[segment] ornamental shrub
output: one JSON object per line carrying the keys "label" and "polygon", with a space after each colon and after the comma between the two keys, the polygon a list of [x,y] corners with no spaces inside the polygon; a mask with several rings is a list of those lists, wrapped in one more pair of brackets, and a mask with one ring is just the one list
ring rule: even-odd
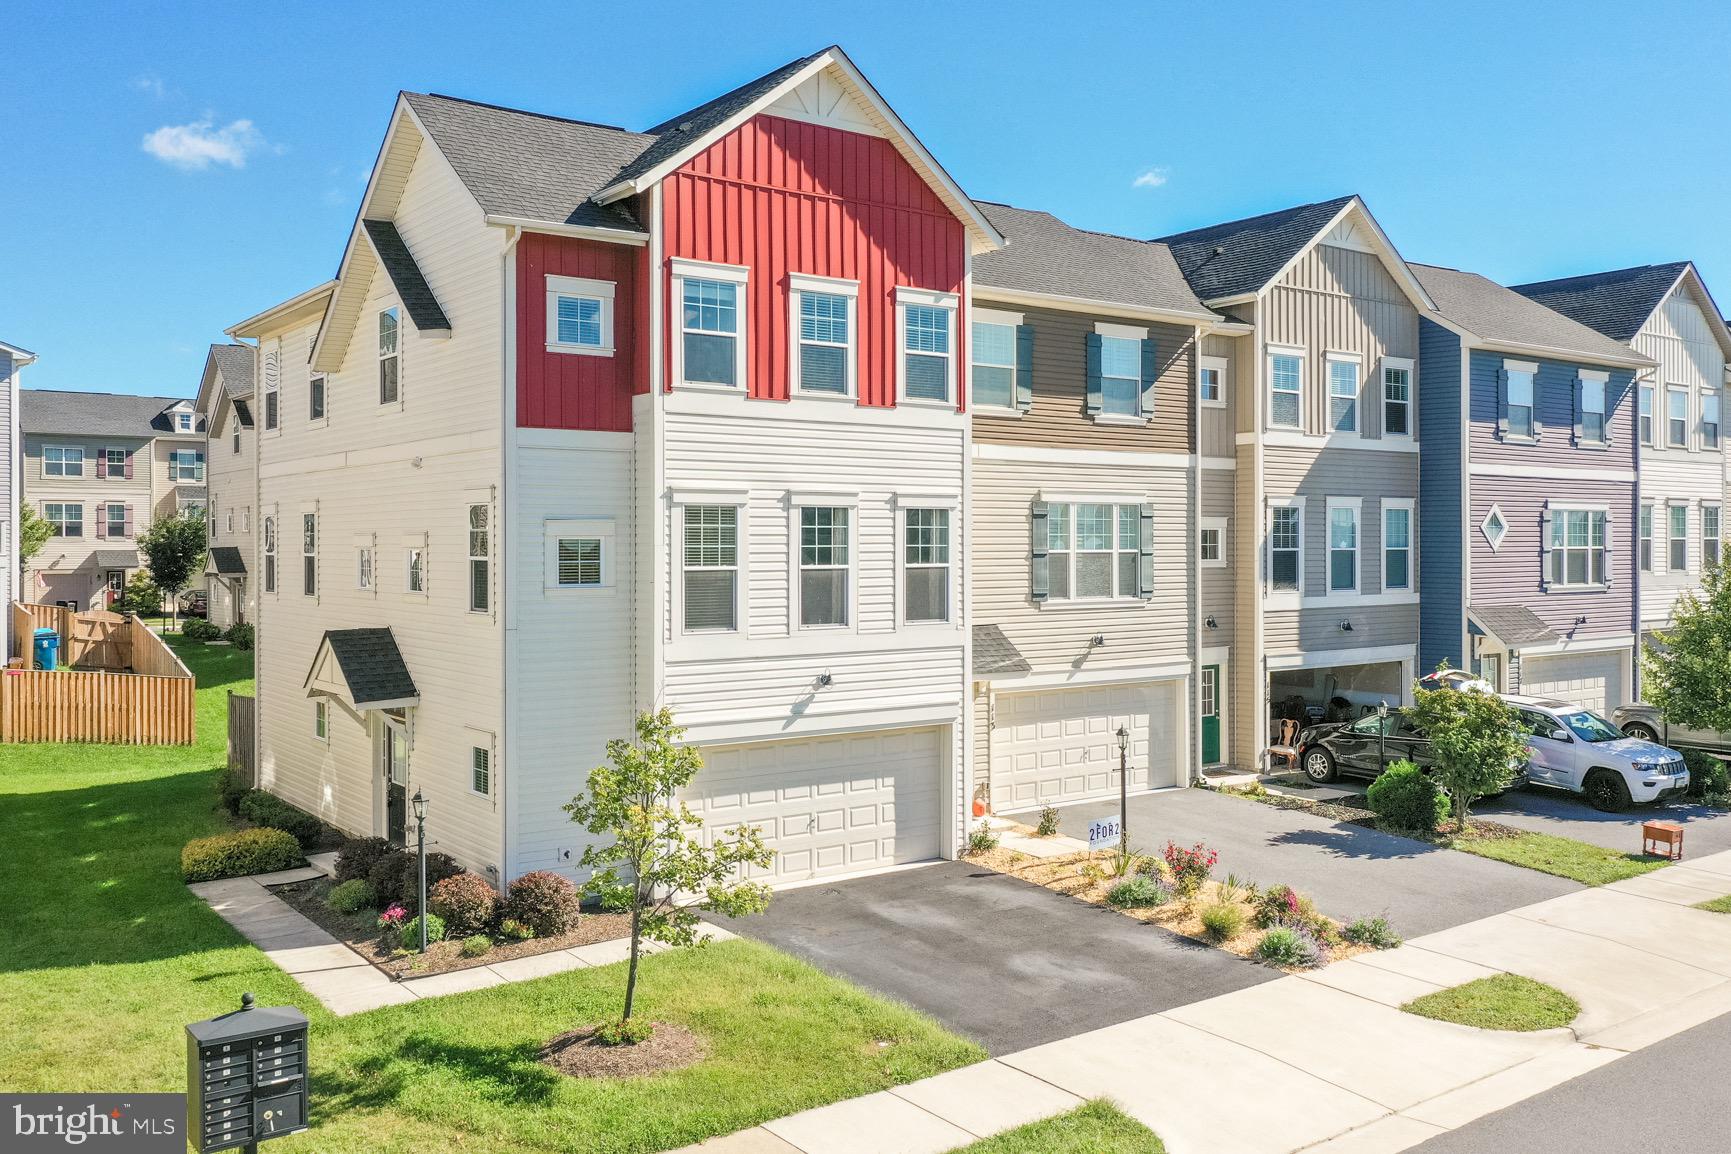
{"label": "ornamental shrub", "polygon": [[184,881],[195,882],[246,876],[294,868],[304,864],[304,857],[299,844],[292,835],[277,829],[255,828],[192,840],[183,847],[181,858]]}
{"label": "ornamental shrub", "polygon": [[494,919],[497,905],[497,893],[489,883],[474,873],[463,872],[441,880],[429,888],[428,905],[431,912],[443,919],[452,934],[466,936],[480,933],[490,927]]}
{"label": "ornamental shrub", "polygon": [[1205,907],[1200,914],[1200,919],[1209,939],[1217,943],[1224,943],[1239,935],[1246,927],[1248,916],[1243,906],[1235,902],[1219,902]]}
{"label": "ornamental shrub", "polygon": [[[421,915],[408,918],[403,924],[399,932],[399,941],[404,948],[415,949],[419,948]],[[425,915],[427,930],[427,940],[429,944],[445,940],[446,926],[444,920],[436,915],[430,913]]]}
{"label": "ornamental shrub", "polygon": [[635,898],[635,888],[627,884],[596,884],[592,882],[584,888],[583,894],[592,900],[598,909],[605,913],[625,913],[629,911]]}
{"label": "ornamental shrub", "polygon": [[1258,928],[1267,929],[1282,926],[1290,928],[1306,925],[1317,916],[1313,902],[1288,885],[1277,885],[1261,892],[1256,899],[1255,910],[1255,921]]}
{"label": "ornamental shrub", "polygon": [[1000,840],[998,834],[990,828],[986,820],[982,819],[978,826],[969,834],[968,851],[969,855],[979,855],[990,851],[998,847]]}
{"label": "ornamental shrub", "polygon": [[185,639],[202,642],[206,642],[220,638],[222,634],[222,629],[203,618],[190,618],[182,621],[180,631]]}
{"label": "ornamental shrub", "polygon": [[1196,893],[1207,880],[1218,861],[1218,852],[1199,842],[1187,849],[1169,841],[1165,846],[1163,857],[1173,879],[1178,895],[1187,897]]}
{"label": "ornamental shrub", "polygon": [[579,900],[576,888],[566,877],[550,871],[532,871],[517,878],[510,884],[505,909],[506,915],[530,929],[535,937],[556,936],[567,932],[576,926],[579,918]]}
{"label": "ornamental shrub", "polygon": [[1404,760],[1393,763],[1367,789],[1367,804],[1383,823],[1393,828],[1416,831],[1427,834],[1434,833],[1438,825],[1448,815],[1448,802],[1434,780],[1411,761]]}
{"label": "ornamental shrub", "polygon": [[1722,807],[1731,804],[1731,765],[1718,757],[1700,749],[1686,749],[1681,751],[1690,774],[1689,795],[1701,799],[1710,805]]}
{"label": "ornamental shrub", "polygon": [[367,879],[379,901],[397,903],[403,891],[405,878],[415,867],[415,857],[405,851],[393,849],[375,860],[367,875]]}
{"label": "ornamental shrub", "polygon": [[351,914],[375,907],[376,897],[368,882],[363,879],[352,879],[334,886],[326,898],[327,907],[338,913]]}
{"label": "ornamental shrub", "polygon": [[1325,963],[1328,950],[1307,930],[1279,926],[1268,931],[1257,945],[1256,957],[1266,964],[1286,968],[1313,968]]}
{"label": "ornamental shrub", "polygon": [[1039,837],[1052,837],[1058,833],[1060,816],[1057,808],[1052,806],[1042,808],[1036,832]]}
{"label": "ornamental shrub", "polygon": [[394,852],[394,848],[385,837],[362,837],[348,840],[340,848],[336,861],[336,880],[340,882],[358,879],[365,880],[378,860]]}
{"label": "ornamental shrub", "polygon": [[1396,948],[1402,944],[1402,939],[1396,934],[1385,916],[1379,916],[1372,918],[1360,918],[1344,928],[1341,932],[1342,938],[1349,943],[1370,946],[1379,950]]}
{"label": "ornamental shrub", "polygon": [[254,648],[255,640],[255,627],[250,623],[237,623],[228,630],[226,636],[236,649],[242,651],[249,651]]}
{"label": "ornamental shrub", "polygon": [[317,845],[323,836],[324,825],[320,820],[266,791],[254,789],[242,796],[239,803],[239,815],[259,826],[282,830],[293,835],[303,848],[311,848]]}
{"label": "ornamental shrub", "polygon": [[408,912],[400,903],[393,903],[377,917],[376,925],[380,932],[381,941],[387,949],[395,949],[400,941],[402,928],[410,919]]}
{"label": "ornamental shrub", "polygon": [[[438,852],[429,852],[426,856],[426,882],[430,903],[432,890],[438,883],[464,872],[462,866],[450,855]],[[401,898],[406,907],[413,912],[419,909],[419,856],[413,852],[404,850],[408,860],[402,885]]]}
{"label": "ornamental shrub", "polygon": [[243,772],[235,769],[224,769],[218,774],[217,789],[220,804],[231,814],[239,817],[241,801],[250,790],[251,786]]}
{"label": "ornamental shrub", "polygon": [[519,941],[532,939],[536,936],[533,929],[527,925],[513,918],[507,917],[501,919],[499,927],[499,933],[506,938]]}
{"label": "ornamental shrub", "polygon": [[1106,902],[1115,908],[1124,909],[1157,907],[1172,900],[1172,892],[1149,877],[1137,875],[1112,887],[1106,895]]}
{"label": "ornamental shrub", "polygon": [[493,945],[492,941],[486,934],[475,934],[465,938],[461,945],[461,956],[471,958],[483,956],[490,951]]}

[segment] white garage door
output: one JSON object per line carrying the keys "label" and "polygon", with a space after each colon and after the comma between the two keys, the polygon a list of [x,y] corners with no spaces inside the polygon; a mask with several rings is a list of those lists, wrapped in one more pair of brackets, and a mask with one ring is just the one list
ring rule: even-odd
{"label": "white garage door", "polygon": [[996,696],[991,733],[992,803],[996,812],[1009,812],[1118,795],[1118,728],[1126,727],[1130,735],[1128,759],[1132,792],[1176,783],[1180,741],[1176,722],[1179,682],[1157,682],[1005,694]]}
{"label": "white garage door", "polygon": [[1607,715],[1611,709],[1626,702],[1623,687],[1623,667],[1625,654],[1621,652],[1605,652],[1522,659],[1521,694],[1529,696],[1554,698]]}
{"label": "white garage door", "polygon": [[938,857],[940,850],[939,782],[947,729],[934,728],[868,733],[703,749],[705,767],[697,776],[685,800],[703,819],[707,838],[743,824],[755,825],[777,852],[766,879],[776,885],[847,874]]}

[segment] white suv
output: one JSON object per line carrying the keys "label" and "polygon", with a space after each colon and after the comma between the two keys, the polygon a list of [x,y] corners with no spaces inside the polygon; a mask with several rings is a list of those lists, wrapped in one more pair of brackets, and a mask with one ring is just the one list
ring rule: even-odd
{"label": "white suv", "polygon": [[1557,700],[1507,695],[1503,698],[1516,710],[1527,736],[1531,757],[1527,769],[1529,783],[1582,793],[1595,808],[1611,813],[1627,809],[1632,802],[1648,803],[1685,793],[1691,777],[1679,752],[1649,741],[1625,736],[1613,723],[1586,709]]}

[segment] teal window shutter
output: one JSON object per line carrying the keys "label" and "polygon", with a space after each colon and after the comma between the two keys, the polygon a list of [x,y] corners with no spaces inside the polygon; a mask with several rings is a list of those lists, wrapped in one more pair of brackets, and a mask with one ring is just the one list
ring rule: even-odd
{"label": "teal window shutter", "polygon": [[1144,338],[1141,343],[1140,411],[1145,416],[1153,416],[1156,406],[1155,387],[1158,376],[1157,343],[1153,338]]}
{"label": "teal window shutter", "polygon": [[1017,326],[1016,339],[1015,400],[1018,408],[1025,412],[1031,409],[1033,395],[1033,359],[1035,334],[1033,325],[1024,324]]}
{"label": "teal window shutter", "polygon": [[1032,599],[1039,602],[1048,598],[1050,591],[1049,534],[1049,505],[1043,501],[1036,501],[1031,504],[1030,533],[1031,560],[1030,587]]}
{"label": "teal window shutter", "polygon": [[1497,372],[1498,395],[1497,410],[1497,434],[1499,439],[1506,438],[1509,433],[1508,410],[1508,375],[1506,370],[1500,368]]}
{"label": "teal window shutter", "polygon": [[1145,600],[1152,598],[1154,585],[1153,566],[1153,529],[1154,519],[1153,504],[1144,503],[1140,506],[1139,569],[1139,596]]}
{"label": "teal window shutter", "polygon": [[1086,412],[1090,414],[1100,414],[1103,409],[1102,371],[1102,337],[1097,333],[1087,333],[1086,338]]}

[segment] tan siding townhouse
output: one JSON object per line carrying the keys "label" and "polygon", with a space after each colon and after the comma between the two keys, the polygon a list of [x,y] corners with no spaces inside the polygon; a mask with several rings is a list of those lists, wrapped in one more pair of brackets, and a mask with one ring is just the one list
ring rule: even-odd
{"label": "tan siding townhouse", "polygon": [[206,427],[209,552],[205,574],[208,620],[225,629],[237,623],[254,621],[255,579],[256,432],[252,410],[256,349],[242,344],[212,344],[201,379],[196,405]]}

